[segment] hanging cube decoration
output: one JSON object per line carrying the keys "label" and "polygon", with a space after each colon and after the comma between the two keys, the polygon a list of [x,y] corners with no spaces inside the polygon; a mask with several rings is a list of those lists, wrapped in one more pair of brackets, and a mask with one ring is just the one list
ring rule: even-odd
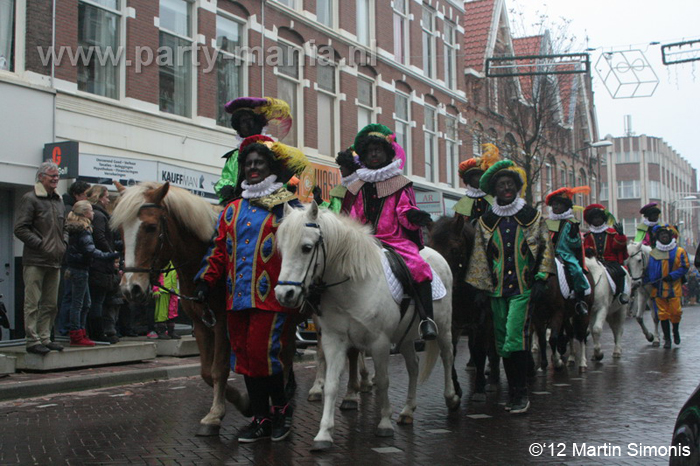
{"label": "hanging cube decoration", "polygon": [[641,50],[629,50],[625,51],[605,52],[598,59],[595,68],[603,83],[613,99],[648,97],[652,96],[659,83],[659,79],[644,54]]}

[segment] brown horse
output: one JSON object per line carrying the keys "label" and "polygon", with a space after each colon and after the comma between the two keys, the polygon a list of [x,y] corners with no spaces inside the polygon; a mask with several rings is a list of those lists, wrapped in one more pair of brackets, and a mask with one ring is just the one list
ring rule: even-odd
{"label": "brown horse", "polygon": [[[475,305],[476,290],[465,282],[465,276],[473,248],[475,233],[475,228],[460,215],[453,217],[442,217],[431,225],[428,246],[439,252],[447,261],[453,274],[453,304],[452,325],[453,349],[455,354],[460,335],[466,330],[468,337],[468,343],[471,357],[475,365],[476,373],[474,393],[469,397],[473,401],[486,401],[486,392],[487,382],[485,368],[487,355],[490,363],[489,385],[498,385],[500,370],[500,360],[496,351],[492,317],[488,303],[480,307]],[[452,376],[456,391],[461,397],[461,389],[458,383],[456,371],[453,366]]]}
{"label": "brown horse", "polygon": [[[126,274],[122,277],[121,290],[128,300],[141,300],[147,297],[152,284],[171,260],[178,273],[181,293],[185,296],[193,296],[195,292],[194,280],[215,230],[216,214],[209,203],[202,198],[168,184],[142,183],[123,191],[112,217],[112,227],[121,231],[124,241]],[[193,323],[195,336],[200,352],[201,376],[208,385],[214,388],[213,402],[209,412],[200,422],[198,436],[218,436],[222,419],[225,414],[225,398],[246,416],[249,409],[248,393],[241,393],[227,382],[230,370],[230,347],[227,335],[225,307],[225,287],[221,286],[213,289],[207,304],[203,304],[186,298],[181,301],[182,308]]]}

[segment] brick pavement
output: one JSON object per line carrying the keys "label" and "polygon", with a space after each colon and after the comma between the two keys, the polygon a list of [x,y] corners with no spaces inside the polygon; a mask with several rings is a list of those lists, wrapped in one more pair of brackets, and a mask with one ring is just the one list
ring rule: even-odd
{"label": "brick pavement", "polygon": [[[622,360],[611,360],[612,337],[607,326],[604,333],[605,360],[601,363],[589,362],[589,372],[580,377],[572,368],[559,374],[551,371],[536,378],[530,390],[544,394],[532,395],[532,412],[518,418],[504,412],[505,381],[499,393],[489,393],[487,403],[469,403],[465,395],[459,412],[448,414],[442,398],[442,371],[438,366],[429,381],[418,389],[419,404],[413,426],[397,426],[394,440],[374,437],[377,419],[373,394],[364,394],[360,412],[336,412],[335,446],[331,452],[316,455],[308,452],[320,420],[321,404],[305,402],[305,394],[312,382],[314,366],[304,362],[296,367],[299,389],[296,399],[295,431],[286,442],[238,445],[235,433],[248,422],[230,408],[219,438],[194,438],[198,420],[207,412],[212,393],[198,377],[139,384],[0,403],[0,464],[155,464],[355,465],[363,463],[409,465],[505,464],[667,464],[667,458],[626,456],[628,443],[642,443],[648,446],[668,446],[677,412],[699,381],[700,307],[686,308],[681,329],[684,344],[674,350],[653,349],[644,339],[635,321],[626,320]],[[392,384],[390,395],[395,414],[400,410],[405,391],[406,378],[401,357],[393,355],[390,368]],[[621,446],[623,457],[572,457],[573,442],[601,445]],[[533,458],[527,450],[533,442],[564,443],[567,457],[553,457],[548,452]],[[460,380],[468,396],[473,375],[464,370],[466,355],[464,341],[457,363]],[[234,375],[233,382],[242,389],[242,380]]]}

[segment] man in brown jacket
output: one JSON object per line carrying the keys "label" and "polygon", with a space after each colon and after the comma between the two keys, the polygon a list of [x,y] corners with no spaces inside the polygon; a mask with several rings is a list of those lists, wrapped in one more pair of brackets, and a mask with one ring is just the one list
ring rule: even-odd
{"label": "man in brown jacket", "polygon": [[15,236],[24,243],[23,264],[23,276],[25,289],[24,315],[27,352],[44,355],[51,350],[62,351],[64,347],[51,341],[51,328],[57,313],[57,303],[61,264],[66,248],[66,239],[64,235],[65,208],[62,199],[56,192],[59,176],[58,166],[52,162],[48,161],[41,164],[37,172],[37,181],[33,190],[22,197],[18,210],[14,232]]}

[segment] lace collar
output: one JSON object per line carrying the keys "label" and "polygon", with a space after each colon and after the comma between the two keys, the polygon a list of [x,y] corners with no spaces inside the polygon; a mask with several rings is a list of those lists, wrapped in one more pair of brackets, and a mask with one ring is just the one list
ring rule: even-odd
{"label": "lace collar", "polygon": [[655,246],[659,251],[666,252],[670,251],[677,247],[676,239],[674,237],[669,244],[665,245],[658,241],[657,241]]}
{"label": "lace collar", "polygon": [[341,180],[341,185],[346,187],[350,185],[352,183],[358,180],[359,176],[358,178],[357,172],[353,172],[353,173],[346,177],[342,177]]}
{"label": "lace collar", "polygon": [[556,214],[550,211],[549,218],[551,220],[564,220],[569,219],[574,217],[572,209],[571,208],[566,211],[560,214]]}
{"label": "lace collar", "polygon": [[245,199],[251,199],[260,198],[271,194],[283,186],[283,183],[276,183],[277,176],[273,174],[258,183],[250,185],[244,180],[241,184],[243,191],[241,196]]}
{"label": "lace collar", "polygon": [[402,170],[400,167],[402,160],[396,158],[393,162],[386,166],[378,169],[361,168],[356,171],[359,179],[365,182],[374,183],[384,181],[402,174]]}
{"label": "lace collar", "polygon": [[475,188],[468,184],[466,192],[466,196],[470,197],[475,199],[484,197],[488,194],[477,188]]}
{"label": "lace collar", "polygon": [[491,209],[493,213],[501,217],[513,216],[519,212],[526,204],[524,199],[517,197],[514,201],[509,204],[504,206],[494,203]]}
{"label": "lace collar", "polygon": [[642,221],[646,226],[652,228],[650,227],[656,226],[659,222],[658,220],[654,222],[650,221],[645,217],[644,217]]}
{"label": "lace collar", "polygon": [[597,227],[593,226],[594,225],[589,225],[589,231],[593,233],[600,233],[604,232],[609,228],[607,224],[605,223],[603,223],[603,224]]}

